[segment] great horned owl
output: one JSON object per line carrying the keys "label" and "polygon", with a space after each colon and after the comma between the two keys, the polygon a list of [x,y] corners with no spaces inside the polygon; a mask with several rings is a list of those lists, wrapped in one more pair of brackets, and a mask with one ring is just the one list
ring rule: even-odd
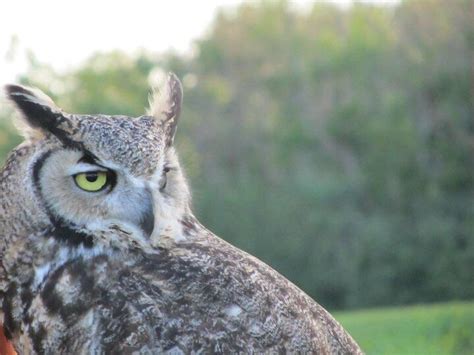
{"label": "great horned owl", "polygon": [[177,158],[173,144],[182,98],[182,88],[178,79],[172,74],[154,96],[148,115],[137,117],[68,114],[62,111],[44,94],[21,86],[6,86],[7,95],[21,112],[26,141],[11,153],[0,175],[0,319],[7,337],[19,353],[251,353],[362,353],[356,343],[328,313],[298,288],[267,265],[215,236],[197,221],[190,209],[190,194]]}

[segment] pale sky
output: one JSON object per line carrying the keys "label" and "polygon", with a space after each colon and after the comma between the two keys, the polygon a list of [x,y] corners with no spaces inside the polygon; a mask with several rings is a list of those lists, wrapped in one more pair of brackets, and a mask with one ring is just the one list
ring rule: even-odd
{"label": "pale sky", "polygon": [[[176,0],[166,1],[136,0],[132,1],[90,0],[73,1],[57,0],[24,1],[0,1],[0,85],[16,81],[17,76],[27,69],[27,52],[32,51],[40,62],[48,64],[60,71],[68,70],[78,65],[96,51],[106,51],[117,49],[133,52],[143,48],[150,52],[161,52],[172,49],[185,53],[191,50],[192,41],[203,35],[208,28],[219,7],[233,7],[243,1],[231,0]],[[302,0],[290,0],[294,5],[301,7],[309,6],[314,1]],[[393,4],[398,0],[368,0],[364,2]],[[353,0],[334,0],[328,1],[345,6],[351,4]]]}

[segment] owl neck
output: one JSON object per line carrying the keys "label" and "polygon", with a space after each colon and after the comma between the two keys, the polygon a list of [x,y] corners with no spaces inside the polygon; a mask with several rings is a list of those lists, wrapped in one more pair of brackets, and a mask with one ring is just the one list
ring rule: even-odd
{"label": "owl neck", "polygon": [[166,189],[163,193],[156,193],[155,198],[155,227],[150,241],[151,247],[168,248],[175,244],[188,240],[197,234],[193,232],[198,223],[191,210],[191,199],[188,185],[174,148],[172,148],[167,151],[165,164],[171,168],[168,174],[168,179]]}

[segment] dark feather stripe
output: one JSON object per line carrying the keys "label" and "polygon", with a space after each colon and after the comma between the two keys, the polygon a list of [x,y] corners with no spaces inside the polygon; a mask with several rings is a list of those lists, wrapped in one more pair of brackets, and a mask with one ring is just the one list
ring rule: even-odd
{"label": "dark feather stripe", "polygon": [[36,353],[39,354],[45,354],[45,351],[43,345],[43,340],[47,338],[47,333],[46,328],[42,325],[40,324],[36,329],[32,327],[28,327],[28,333],[32,341],[33,348]]}
{"label": "dark feather stripe", "polygon": [[[70,222],[66,221],[61,217],[55,214],[45,202],[44,206],[52,225],[50,232],[52,233],[45,233],[45,235],[51,236],[61,242],[74,246],[82,245],[85,247],[89,248],[93,247],[93,237],[86,233],[79,231],[76,225]],[[37,159],[32,168],[33,180],[34,185],[40,197],[44,202],[44,197],[41,190],[40,177],[41,170],[45,162],[56,150],[51,150],[46,152]]]}
{"label": "dark feather stripe", "polygon": [[19,325],[17,321],[13,317],[14,299],[17,295],[17,284],[14,282],[12,282],[4,296],[3,301],[2,309],[4,313],[4,321],[3,323],[4,333],[7,339],[12,339],[12,335],[18,330]]}
{"label": "dark feather stripe", "polygon": [[65,220],[58,216],[54,215],[49,211],[50,220],[53,226],[51,230],[51,236],[52,236],[59,241],[67,244],[71,246],[77,246],[82,245],[88,248],[92,248],[94,244],[93,241],[93,237],[89,234],[76,230],[77,226],[70,222],[66,222]]}

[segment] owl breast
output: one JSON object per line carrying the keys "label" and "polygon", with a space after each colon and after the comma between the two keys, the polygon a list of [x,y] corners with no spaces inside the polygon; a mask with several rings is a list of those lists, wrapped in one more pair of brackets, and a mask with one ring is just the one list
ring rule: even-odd
{"label": "owl breast", "polygon": [[[28,285],[19,286],[5,301],[14,313],[22,311],[22,327],[25,334],[22,342],[25,349],[31,348],[37,353],[61,351],[69,353],[84,350],[103,353],[158,352],[172,351],[177,353],[200,352],[264,352],[285,351],[312,352],[332,346],[330,340],[335,334],[346,347],[352,344],[336,322],[326,316],[326,312],[285,279],[264,264],[206,232],[203,236],[181,244],[170,250],[162,249],[152,254],[129,252],[99,254],[91,257],[80,256],[48,271],[33,295],[26,291]],[[331,331],[318,331],[318,318],[324,318]]]}

